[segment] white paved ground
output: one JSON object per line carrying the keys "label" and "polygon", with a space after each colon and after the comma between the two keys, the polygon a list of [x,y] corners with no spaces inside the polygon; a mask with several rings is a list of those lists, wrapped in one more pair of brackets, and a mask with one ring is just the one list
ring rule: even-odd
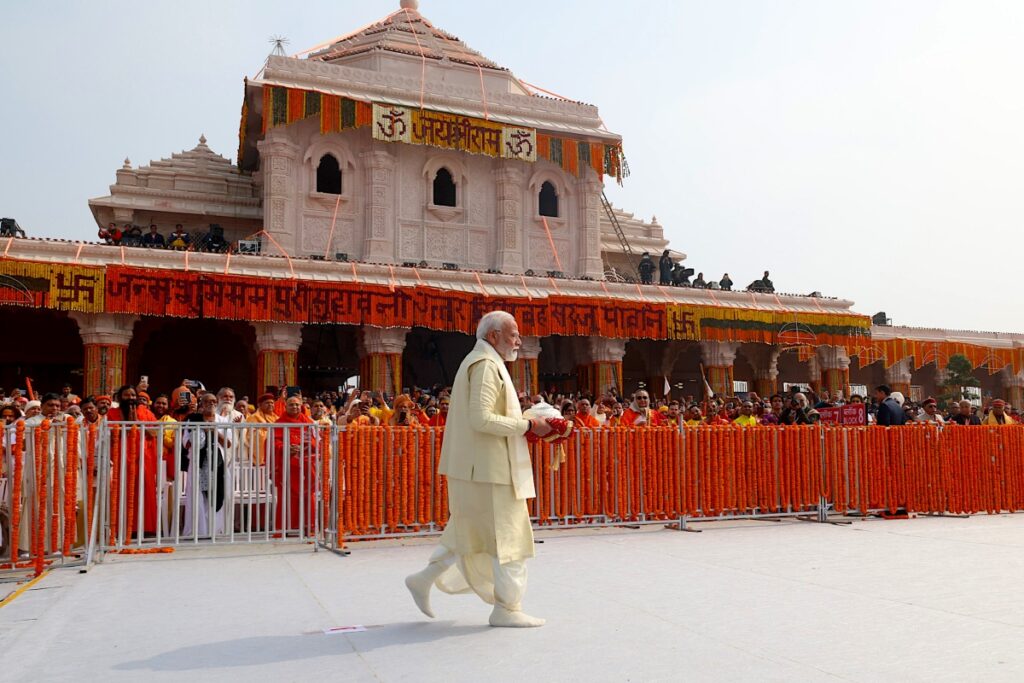
{"label": "white paved ground", "polygon": [[[0,680],[451,681],[783,681],[852,680],[857,681],[1024,680],[1024,516],[859,521],[851,526],[761,522],[709,523],[699,535],[658,529],[545,533],[532,564],[526,608],[550,622],[539,630],[505,630],[486,627],[489,608],[473,596],[433,595],[438,620],[422,618],[404,589],[402,577],[419,568],[431,550],[430,542],[356,546],[348,559],[295,547],[259,547],[113,558],[82,576],[74,570],[55,571],[0,611]],[[323,636],[323,628],[359,624],[370,627],[365,633]]]}

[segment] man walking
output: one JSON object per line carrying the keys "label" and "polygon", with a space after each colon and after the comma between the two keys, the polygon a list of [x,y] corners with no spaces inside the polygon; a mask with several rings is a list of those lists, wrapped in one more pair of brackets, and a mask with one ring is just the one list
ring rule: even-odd
{"label": "man walking", "polygon": [[423,570],[407,577],[405,582],[421,612],[433,618],[429,593],[433,585],[450,594],[472,591],[494,607],[488,623],[502,627],[537,627],[546,622],[520,611],[528,577],[524,561],[534,556],[533,536],[526,499],[535,497],[531,460],[525,437],[527,431],[543,437],[551,431],[546,421],[523,419],[517,394],[504,362],[516,359],[521,342],[515,318],[504,311],[493,311],[483,316],[478,324],[476,346],[462,362],[454,381],[438,472],[448,478],[450,517],[438,547]]}

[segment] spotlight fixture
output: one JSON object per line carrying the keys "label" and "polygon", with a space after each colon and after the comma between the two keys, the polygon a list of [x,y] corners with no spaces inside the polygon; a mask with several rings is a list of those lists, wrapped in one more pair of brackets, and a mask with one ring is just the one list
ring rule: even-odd
{"label": "spotlight fixture", "polygon": [[402,264],[403,267],[413,268],[417,267],[417,263],[413,261],[404,261]]}
{"label": "spotlight fixture", "polygon": [[337,261],[348,262],[349,258],[348,254],[343,252],[336,252],[335,256],[335,260]]}
{"label": "spotlight fixture", "polygon": [[550,270],[552,271],[547,271],[547,275],[549,278],[564,279],[564,272],[557,270]]}
{"label": "spotlight fixture", "polygon": [[428,264],[425,260],[421,260],[419,263],[419,267],[422,268],[427,268],[428,266]]}
{"label": "spotlight fixture", "polygon": [[502,272],[497,269],[493,268],[489,268],[485,271],[489,274],[501,274],[499,273]]}
{"label": "spotlight fixture", "polygon": [[316,254],[314,254],[307,257],[311,260],[324,261],[325,259],[324,255]]}
{"label": "spotlight fixture", "polygon": [[524,273],[525,276],[533,277],[535,274],[533,270],[531,269],[527,269]]}
{"label": "spotlight fixture", "polygon": [[442,265],[443,269],[448,270],[458,270],[459,268],[458,264],[451,262],[444,262]]}

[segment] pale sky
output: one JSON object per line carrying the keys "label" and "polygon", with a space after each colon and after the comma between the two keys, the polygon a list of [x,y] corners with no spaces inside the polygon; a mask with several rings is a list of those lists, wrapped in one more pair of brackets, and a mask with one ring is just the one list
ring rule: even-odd
{"label": "pale sky", "polygon": [[[896,324],[1024,332],[1020,293],[1024,200],[1024,2],[967,1],[923,2],[801,0],[672,2],[420,0],[423,15],[525,80],[573,99],[597,104],[608,128],[623,135],[632,177],[607,191],[614,203],[647,219],[656,214],[674,248],[687,252],[689,265],[716,279],[725,271],[742,287],[768,269],[780,291],[806,293],[813,290],[853,300],[858,313],[886,311]],[[105,194],[125,156],[136,166],[194,146],[203,132],[216,152],[235,159],[243,76],[256,74],[270,49],[269,36],[286,35],[292,53],[362,26],[397,9],[399,0],[264,2],[181,1],[2,3],[3,49],[0,55],[0,215],[15,217],[31,235],[94,240],[96,228],[87,207],[87,199]]]}

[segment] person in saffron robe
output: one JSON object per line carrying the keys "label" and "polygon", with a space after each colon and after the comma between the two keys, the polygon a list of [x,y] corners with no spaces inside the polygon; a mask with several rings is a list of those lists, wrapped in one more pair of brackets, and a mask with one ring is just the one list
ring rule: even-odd
{"label": "person in saffron robe", "polygon": [[621,424],[625,426],[658,426],[662,424],[663,419],[660,413],[650,408],[650,397],[646,390],[642,389],[635,392],[630,407],[624,410],[621,421]]}
{"label": "person in saffron robe", "polygon": [[418,425],[418,421],[413,414],[412,410],[414,404],[407,394],[401,394],[395,399],[392,413],[387,423],[392,426],[414,426]]}
{"label": "person in saffron robe", "polygon": [[433,427],[443,427],[446,425],[450,404],[450,399],[447,397],[442,397],[439,401],[439,408],[437,414],[430,418],[429,425]]}
{"label": "person in saffron robe", "polygon": [[[258,465],[263,465],[266,460],[267,429],[255,429],[247,434],[246,448],[248,459]],[[271,393],[265,393],[258,398],[258,409],[246,419],[246,423],[267,424],[277,423],[278,416],[275,410],[275,396]]]}
{"label": "person in saffron robe", "polygon": [[598,428],[602,425],[595,415],[592,414],[590,401],[585,398],[577,401],[577,409],[575,417],[576,427],[592,429]]}
{"label": "person in saffron robe", "polygon": [[[308,533],[314,528],[314,509],[315,474],[313,456],[318,446],[318,436],[313,420],[303,412],[303,402],[300,396],[292,395],[285,401],[285,413],[278,418],[274,432],[274,448],[272,456],[272,470],[276,492],[276,530],[284,532],[300,528],[300,502],[302,523]],[[286,430],[282,425],[290,425]]]}
{"label": "person in saffron robe", "polygon": [[[142,499],[142,529],[144,533],[156,533],[158,524],[157,507],[159,468],[163,461],[163,449],[159,430],[146,429],[143,443],[139,444],[140,458],[137,468],[142,468],[142,492],[136,492],[136,501]],[[129,385],[124,385],[114,394],[119,406],[109,408],[106,417],[108,422],[156,422],[157,418],[148,407],[139,403],[135,388]],[[134,534],[138,531],[139,510],[136,506],[133,523],[129,533]],[[130,435],[130,427],[116,427],[124,439]],[[138,469],[136,469],[136,477],[132,485],[138,487]],[[119,452],[113,455],[119,458]]]}

